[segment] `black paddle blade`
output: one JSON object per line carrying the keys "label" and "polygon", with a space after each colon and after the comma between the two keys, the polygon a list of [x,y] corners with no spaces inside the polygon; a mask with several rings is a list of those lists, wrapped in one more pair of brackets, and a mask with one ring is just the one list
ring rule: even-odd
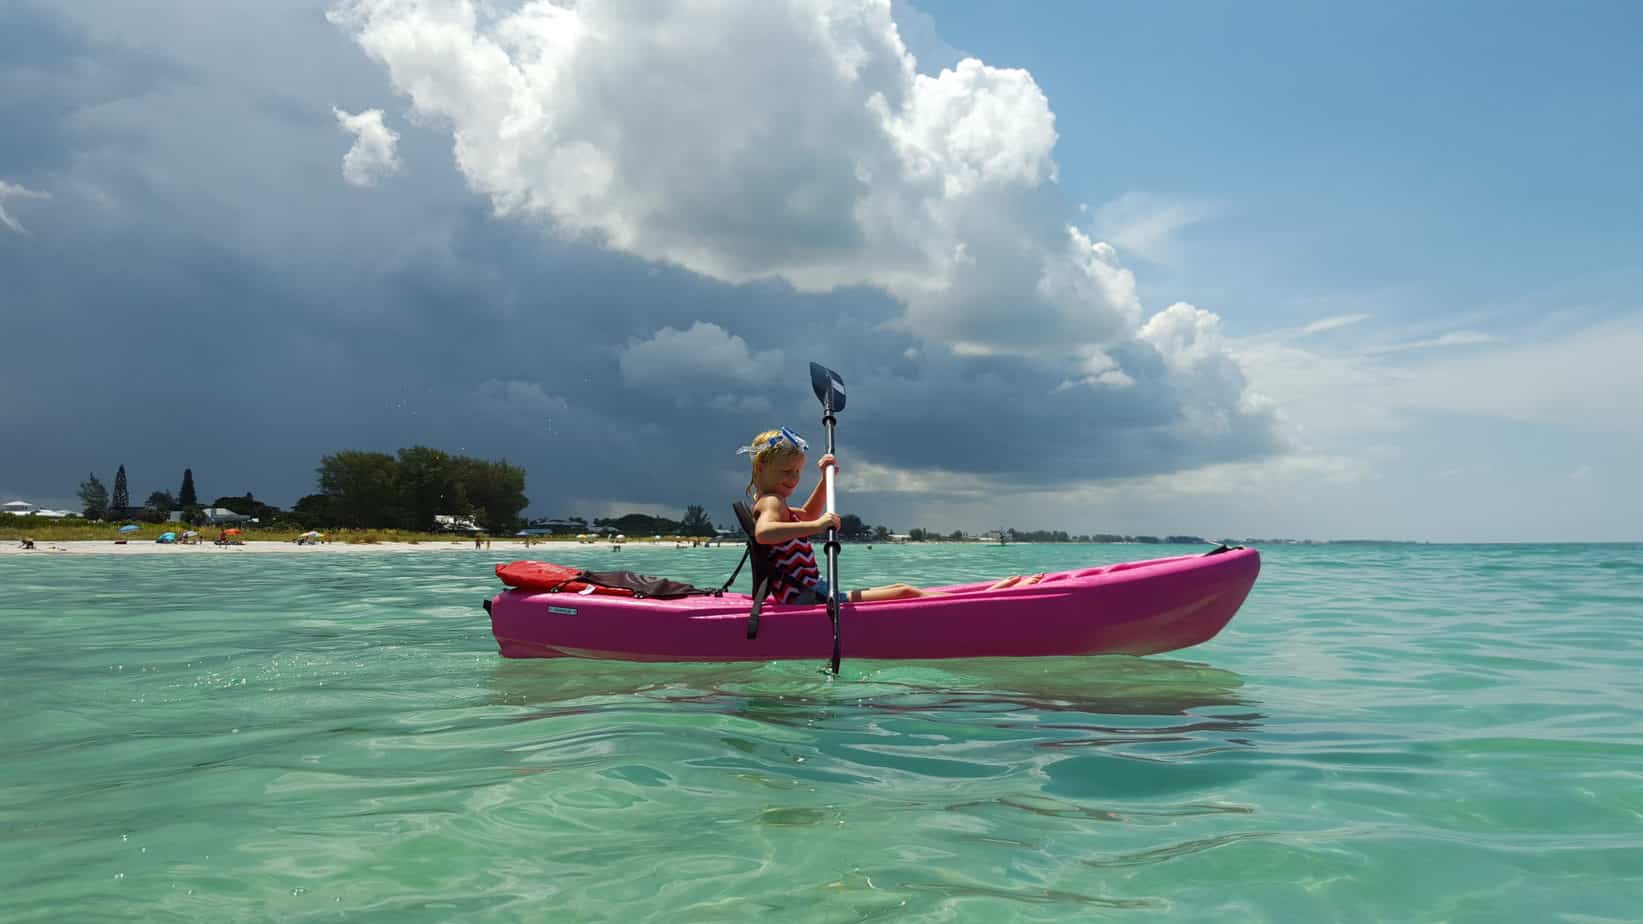
{"label": "black paddle blade", "polygon": [[812,361],[810,368],[813,389],[819,401],[832,412],[840,411],[845,407],[846,397],[845,387],[841,377],[835,372]]}

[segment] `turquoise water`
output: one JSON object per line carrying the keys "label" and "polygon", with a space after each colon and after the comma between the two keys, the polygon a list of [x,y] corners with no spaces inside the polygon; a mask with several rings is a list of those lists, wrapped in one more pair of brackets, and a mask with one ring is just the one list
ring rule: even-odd
{"label": "turquoise water", "polygon": [[[1038,921],[1043,920],[1640,921],[1643,902],[1643,546],[1408,546],[1273,546],[1245,609],[1213,643],[1162,657],[951,663],[847,662],[838,681],[809,664],[672,665],[500,660],[477,602],[495,588],[489,566],[516,555],[498,550],[355,554],[0,557],[0,917],[7,921],[121,920],[668,921]],[[846,549],[846,581],[935,583],[1168,554],[1166,546],[946,546]],[[648,571],[705,583],[728,573],[739,551],[629,548],[560,555],[570,563]]]}

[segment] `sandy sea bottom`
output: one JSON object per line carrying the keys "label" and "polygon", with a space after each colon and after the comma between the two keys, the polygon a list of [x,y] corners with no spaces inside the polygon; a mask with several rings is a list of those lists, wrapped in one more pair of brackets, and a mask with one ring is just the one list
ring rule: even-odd
{"label": "sandy sea bottom", "polygon": [[[491,566],[522,553],[500,547],[435,554],[195,555],[8,555],[0,558],[0,737],[0,887],[6,920],[756,921],[1320,920],[1635,921],[1643,917],[1643,563],[1642,546],[1281,546],[1265,549],[1264,574],[1241,614],[1215,642],[1164,657],[851,664],[833,681],[812,664],[660,665],[498,659],[479,601],[496,588]],[[848,547],[847,581],[939,583],[1187,551],[1152,546]],[[571,563],[642,570],[707,584],[728,574],[740,550],[582,547],[550,553]]]}

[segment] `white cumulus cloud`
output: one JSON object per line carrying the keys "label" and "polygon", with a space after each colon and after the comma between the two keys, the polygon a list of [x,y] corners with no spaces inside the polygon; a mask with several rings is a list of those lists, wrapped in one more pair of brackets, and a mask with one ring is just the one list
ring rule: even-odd
{"label": "white cumulus cloud", "polygon": [[1193,368],[1224,354],[1224,343],[1219,330],[1220,319],[1215,314],[1182,302],[1173,304],[1147,321],[1139,333],[1140,338],[1152,344],[1170,368],[1182,370]]}
{"label": "white cumulus cloud", "polygon": [[591,236],[613,248],[734,283],[775,275],[808,292],[860,284],[883,288],[905,303],[908,327],[925,339],[985,352],[1062,356],[1072,346],[1127,338],[1138,320],[1132,285],[1112,254],[1067,227],[1052,154],[1057,135],[1048,100],[1028,72],[966,59],[934,75],[920,74],[892,19],[889,0],[701,0],[689,3],[613,0],[564,6],[534,0],[511,8],[459,0],[343,0],[331,13],[384,68],[420,118],[450,127],[460,170],[501,214],[542,215],[563,231]]}
{"label": "white cumulus cloud", "polygon": [[384,124],[382,110],[370,109],[354,115],[333,107],[334,114],[343,129],[355,136],[354,144],[343,158],[342,170],[345,181],[352,185],[364,187],[374,185],[379,177],[395,173],[402,167],[395,150],[400,136]]}
{"label": "white cumulus cloud", "polygon": [[532,419],[547,422],[567,416],[571,408],[565,399],[547,393],[541,384],[530,381],[489,379],[474,387],[473,396],[475,405],[483,412],[514,420]]}
{"label": "white cumulus cloud", "polygon": [[[862,285],[889,293],[899,308],[883,329],[911,340],[907,355],[929,375],[952,359],[1022,369],[1063,401],[1088,400],[1089,439],[1110,444],[1100,425],[1155,428],[1153,446],[1221,447],[1237,457],[1263,453],[1275,442],[1271,403],[1248,391],[1239,364],[1225,349],[1214,313],[1176,304],[1148,321],[1134,275],[1111,244],[1095,238],[1058,184],[1056,116],[1031,73],[969,58],[923,73],[895,23],[889,0],[338,0],[329,12],[408,100],[414,122],[449,134],[458,170],[498,214],[538,222],[617,251],[732,284],[779,278],[806,294]],[[669,327],[617,351],[623,382],[665,394],[689,387],[692,401],[728,412],[751,412],[763,399],[754,371],[781,359],[716,325],[699,322],[684,330]],[[1207,212],[1198,205],[1131,199],[1127,239],[1158,255],[1175,233]],[[1179,467],[1180,452],[1170,451],[1156,464]]]}
{"label": "white cumulus cloud", "polygon": [[[684,390],[696,395],[706,386],[720,390],[752,391],[767,385],[782,373],[782,350],[751,350],[746,341],[715,324],[697,321],[685,330],[663,327],[646,340],[635,340],[618,353],[618,364],[625,384],[662,391]],[[728,406],[741,406],[740,402],[726,399],[719,402]]]}

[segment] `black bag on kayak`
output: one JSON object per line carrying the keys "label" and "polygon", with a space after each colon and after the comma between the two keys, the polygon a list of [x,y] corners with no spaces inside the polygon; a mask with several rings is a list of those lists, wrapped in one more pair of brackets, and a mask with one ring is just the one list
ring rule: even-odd
{"label": "black bag on kayak", "polygon": [[632,592],[635,597],[648,597],[660,599],[673,599],[696,595],[716,595],[718,590],[697,587],[691,584],[670,579],[626,571],[591,572],[584,571],[577,577],[580,581],[599,587],[627,590]]}

